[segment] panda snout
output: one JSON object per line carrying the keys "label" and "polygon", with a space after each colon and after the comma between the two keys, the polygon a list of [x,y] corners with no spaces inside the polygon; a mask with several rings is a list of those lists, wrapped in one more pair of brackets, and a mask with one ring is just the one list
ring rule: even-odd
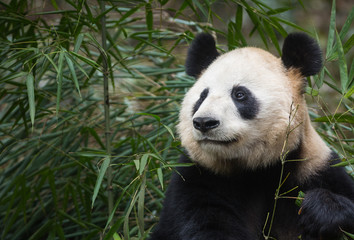
{"label": "panda snout", "polygon": [[194,128],[202,132],[206,132],[212,129],[216,128],[220,125],[220,121],[217,120],[213,118],[209,117],[197,117],[193,119],[193,124]]}

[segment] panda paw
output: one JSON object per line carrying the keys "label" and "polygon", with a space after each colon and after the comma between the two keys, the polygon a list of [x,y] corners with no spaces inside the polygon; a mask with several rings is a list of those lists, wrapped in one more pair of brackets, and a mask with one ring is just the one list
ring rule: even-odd
{"label": "panda paw", "polygon": [[300,215],[300,225],[303,231],[302,235],[302,239],[317,239],[330,240],[336,239],[342,235],[342,230],[350,232],[354,232],[354,203],[349,199],[340,195],[335,194],[325,189],[315,189],[307,192],[299,213]]}

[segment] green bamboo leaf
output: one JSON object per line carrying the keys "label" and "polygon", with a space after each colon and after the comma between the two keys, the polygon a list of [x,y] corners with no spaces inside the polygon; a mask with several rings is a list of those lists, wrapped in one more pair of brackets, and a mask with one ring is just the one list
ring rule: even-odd
{"label": "green bamboo leaf", "polygon": [[281,55],[281,49],[278,42],[277,38],[273,29],[271,25],[266,21],[264,21],[263,24],[265,28],[265,30],[267,34],[270,38],[273,44],[276,48],[278,52],[279,55]]}
{"label": "green bamboo leaf", "polygon": [[305,89],[306,93],[312,96],[318,96],[319,93],[318,90],[315,89],[307,86]]}
{"label": "green bamboo leaf", "polygon": [[50,0],[53,6],[56,10],[59,10],[59,8],[55,0]]}
{"label": "green bamboo leaf", "polygon": [[242,27],[243,19],[243,9],[241,5],[238,5],[237,7],[235,19],[236,27],[237,30],[241,31]]}
{"label": "green bamboo leaf", "polygon": [[54,219],[50,219],[52,220],[48,220],[44,225],[40,226],[40,227],[32,236],[28,238],[29,240],[42,239],[43,239],[44,236],[47,235],[55,221]]}
{"label": "green bamboo leaf", "polygon": [[135,166],[137,171],[139,171],[140,167],[140,161],[138,160],[133,160]]}
{"label": "green bamboo leaf", "polygon": [[352,35],[351,35],[349,39],[344,43],[343,48],[345,54],[346,54],[353,48],[354,44],[354,34]]}
{"label": "green bamboo leaf", "polygon": [[47,173],[48,181],[51,191],[51,196],[52,196],[55,208],[58,208],[58,198],[56,188],[55,182],[55,178],[53,172],[50,170],[49,169]]}
{"label": "green bamboo leaf", "polygon": [[171,127],[170,129],[167,125],[163,124],[161,125],[167,130],[174,140],[175,140],[175,137],[172,130],[171,131]]}
{"label": "green bamboo leaf", "polygon": [[149,156],[149,154],[143,154],[143,155],[140,160],[139,171],[139,175],[143,175],[142,174],[147,164]]}
{"label": "green bamboo leaf", "polygon": [[332,54],[333,53],[332,48],[335,36],[335,31],[336,9],[336,2],[337,1],[333,0],[332,3],[331,15],[330,20],[329,30],[327,43],[326,52],[326,59],[328,59]]}
{"label": "green bamboo leaf", "polygon": [[75,10],[58,10],[56,11],[51,11],[41,12],[33,13],[33,15],[45,15],[60,14],[70,14],[70,13],[74,14],[78,12]]}
{"label": "green bamboo leaf", "polygon": [[124,221],[123,229],[124,237],[125,240],[130,240],[129,227],[129,217],[132,210],[138,198],[137,196],[138,192],[138,189],[134,194],[129,206],[125,214]]}
{"label": "green bamboo leaf", "polygon": [[[352,239],[354,239],[354,234],[352,233],[347,232],[343,230],[341,231],[345,232],[343,233]],[[353,162],[354,162],[354,161],[353,160]]]}
{"label": "green bamboo leaf", "polygon": [[63,68],[64,52],[62,51],[60,51],[59,56],[58,65],[57,82],[57,91],[56,108],[56,116],[58,116],[59,112],[60,101],[61,95],[62,86],[63,78]]}
{"label": "green bamboo leaf", "polygon": [[137,5],[135,5],[137,6],[133,8],[128,11],[122,16],[121,16],[117,22],[118,26],[120,24],[129,17],[141,8],[144,4],[145,3],[141,3]]}
{"label": "green bamboo leaf", "polygon": [[[199,0],[192,0],[193,4],[197,6],[197,8],[201,11],[204,16],[204,17],[208,19],[208,10],[203,7],[203,4],[202,6]],[[207,1],[203,2],[207,4],[208,3]]]}
{"label": "green bamboo leaf", "polygon": [[79,50],[81,46],[83,39],[85,35],[86,34],[80,33],[77,38],[74,46],[74,51],[76,54]]}
{"label": "green bamboo leaf", "polygon": [[88,130],[91,135],[92,136],[93,136],[96,141],[101,147],[103,149],[105,149],[104,143],[102,142],[99,136],[95,130],[94,128],[89,127]]}
{"label": "green bamboo leaf", "polygon": [[106,156],[103,161],[102,165],[99,171],[99,172],[95,186],[94,191],[92,198],[92,202],[91,207],[92,209],[94,205],[94,203],[98,194],[99,190],[101,187],[102,181],[106,172],[106,171],[109,166],[111,161],[111,157],[110,156]]}
{"label": "green bamboo leaf", "polygon": [[43,54],[52,65],[55,69],[57,73],[59,73],[59,69],[58,68],[52,59],[53,58],[50,58],[48,54]]}
{"label": "green bamboo leaf", "polygon": [[[76,58],[73,58],[71,59],[77,68],[88,78],[91,78],[89,76],[83,68],[76,60]],[[69,52],[71,54],[74,52]]]}
{"label": "green bamboo leaf", "polygon": [[350,29],[354,19],[354,8],[352,8],[350,13],[346,20],[346,21],[343,26],[340,33],[340,37],[343,42],[343,40],[344,38]]}
{"label": "green bamboo leaf", "polygon": [[79,94],[80,98],[82,98],[81,94],[78,80],[76,74],[75,69],[73,63],[70,58],[70,57],[66,52],[64,55],[70,71],[71,73],[72,79],[74,83]]}
{"label": "green bamboo leaf", "polygon": [[338,57],[339,70],[341,83],[342,94],[345,94],[349,86],[349,82],[350,84],[348,77],[347,66],[344,53],[342,44],[339,36],[337,30],[336,33],[337,41],[338,49],[337,47]]}
{"label": "green bamboo leaf", "polygon": [[[343,167],[351,165],[349,164],[353,165],[354,163],[354,158],[350,159],[349,159],[336,164],[330,166],[337,167]],[[345,145],[343,146],[348,146],[346,145]]]}
{"label": "green bamboo leaf", "polygon": [[161,168],[157,168],[157,173],[160,184],[162,189],[164,189],[163,174],[162,169]]}
{"label": "green bamboo leaf", "polygon": [[300,207],[302,203],[305,196],[305,193],[301,191],[299,191],[297,198],[295,201],[295,204],[299,207]]}
{"label": "green bamboo leaf", "polygon": [[175,164],[165,164],[164,163],[163,168],[169,168],[184,167],[190,167],[196,164],[192,163],[177,163]]}
{"label": "green bamboo leaf", "polygon": [[137,115],[146,116],[150,116],[156,119],[156,121],[160,122],[161,120],[161,119],[158,115],[150,113],[136,113]]}
{"label": "green bamboo leaf", "polygon": [[1,78],[0,79],[0,84],[1,82],[5,82],[15,79],[20,78],[24,76],[28,76],[28,73],[26,72],[20,72],[16,73],[10,74],[4,76]]}
{"label": "green bamboo leaf", "polygon": [[138,219],[138,225],[140,233],[144,233],[144,228],[145,230],[144,223],[144,206],[146,183],[146,175],[144,174],[142,178],[142,181],[138,195],[138,207],[137,209],[138,211],[137,215]]}
{"label": "green bamboo leaf", "polygon": [[349,74],[350,86],[353,84],[354,78],[354,62],[353,60],[351,65]]}
{"label": "green bamboo leaf", "polygon": [[90,59],[80,55],[74,52],[71,52],[69,53],[73,55],[82,61],[90,65],[96,69],[99,69],[100,67],[100,65],[94,61]]}
{"label": "green bamboo leaf", "polygon": [[242,42],[242,46],[247,46],[247,42],[244,37],[242,33],[243,14],[243,9],[241,5],[237,6],[237,7],[235,19],[236,23],[236,27],[235,32],[237,36],[241,41]]}
{"label": "green bamboo leaf", "polygon": [[31,124],[32,122],[32,132],[34,128],[35,110],[35,102],[34,85],[34,76],[31,74],[33,73],[28,73],[26,81],[27,91],[29,105]]}
{"label": "green bamboo leaf", "polygon": [[86,157],[105,157],[107,156],[106,152],[94,151],[96,152],[84,152],[78,151],[73,155],[77,156]]}
{"label": "green bamboo leaf", "polygon": [[72,222],[77,224],[85,229],[88,229],[88,227],[82,220],[78,219],[77,219],[69,214],[68,214],[65,212],[61,210],[58,210],[58,213],[69,220],[72,221]]}
{"label": "green bamboo leaf", "polygon": [[271,17],[272,20],[278,21],[283,23],[294,28],[306,33],[311,34],[309,31],[301,27],[294,23],[278,17]]}
{"label": "green bamboo leaf", "polygon": [[354,94],[354,84],[347,93],[346,93],[344,97],[348,99],[350,97]]}
{"label": "green bamboo leaf", "polygon": [[116,240],[122,240],[118,234],[116,233],[113,234],[113,239]]}
{"label": "green bamboo leaf", "polygon": [[326,122],[330,123],[334,122],[343,123],[347,123],[354,124],[354,116],[352,115],[338,113],[336,114],[327,116],[319,117],[313,120],[315,122]]}

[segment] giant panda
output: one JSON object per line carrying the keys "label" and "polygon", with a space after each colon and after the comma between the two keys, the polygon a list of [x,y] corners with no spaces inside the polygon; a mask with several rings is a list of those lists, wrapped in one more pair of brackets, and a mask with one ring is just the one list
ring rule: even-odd
{"label": "giant panda", "polygon": [[[315,40],[303,33],[290,33],[284,42],[281,59],[266,51],[252,47],[239,48],[220,55],[217,51],[213,37],[204,33],[197,36],[190,45],[186,61],[186,73],[198,79],[185,96],[181,108],[177,129],[186,153],[180,157],[180,163],[195,163],[190,167],[179,168],[173,175],[167,190],[163,208],[159,222],[151,234],[151,240],[247,240],[265,239],[270,228],[270,239],[286,240],[299,239],[312,240],[316,239],[329,240],[340,238],[344,231],[354,233],[354,182],[343,168],[330,166],[340,158],[324,142],[312,127],[304,97],[306,82],[305,77],[318,73],[322,67],[321,51]],[[299,191],[304,192],[305,196],[300,207],[294,203]]]}

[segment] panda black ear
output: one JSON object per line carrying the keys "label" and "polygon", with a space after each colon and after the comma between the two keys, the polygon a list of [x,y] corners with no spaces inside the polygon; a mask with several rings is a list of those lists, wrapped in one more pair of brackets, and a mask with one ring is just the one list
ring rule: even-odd
{"label": "panda black ear", "polygon": [[206,33],[202,33],[197,35],[195,39],[192,42],[189,48],[187,57],[186,62],[186,73],[191,76],[198,77],[204,69],[205,69],[220,55],[217,51],[215,41],[211,34]]}
{"label": "panda black ear", "polygon": [[291,67],[299,69],[302,75],[306,77],[317,74],[321,70],[322,66],[322,55],[321,50],[319,46],[315,40],[304,33],[293,33],[288,35],[284,42],[282,53],[282,62],[286,68],[291,68]]}

